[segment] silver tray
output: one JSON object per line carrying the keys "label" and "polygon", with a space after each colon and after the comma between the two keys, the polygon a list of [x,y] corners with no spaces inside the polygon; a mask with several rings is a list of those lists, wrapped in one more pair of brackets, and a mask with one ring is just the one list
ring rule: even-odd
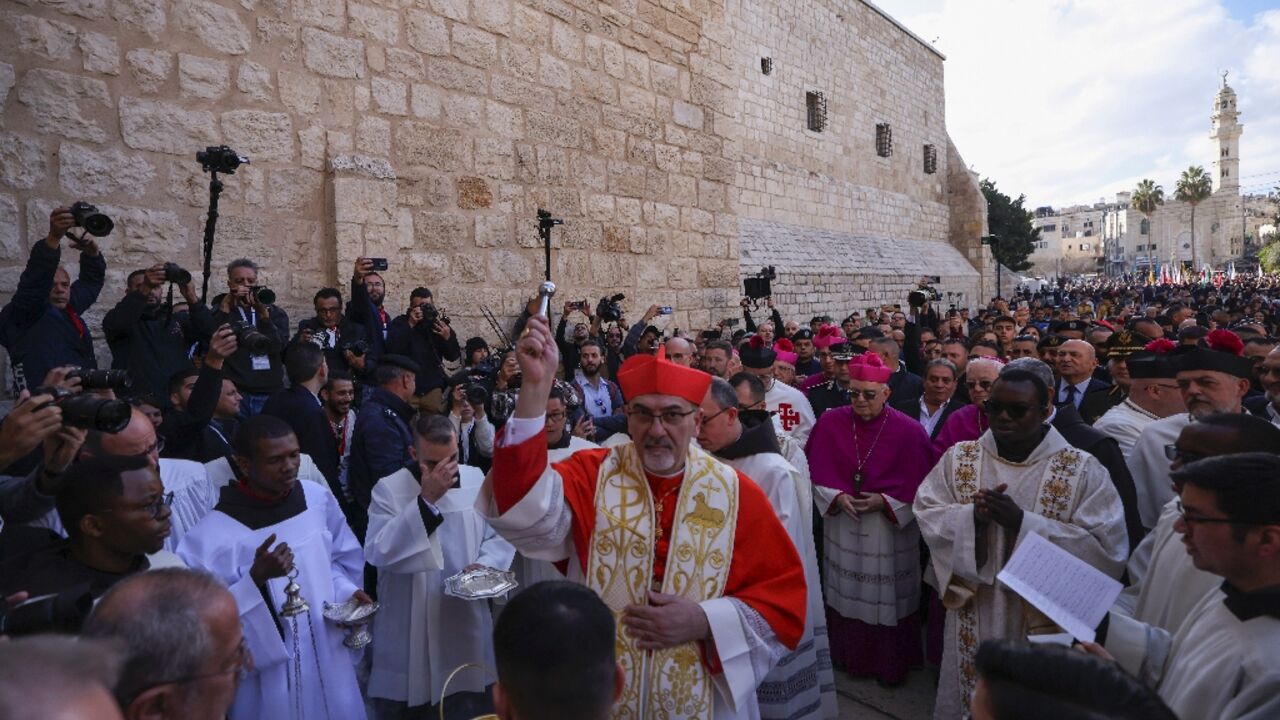
{"label": "silver tray", "polygon": [[360,604],[354,598],[342,603],[336,603],[324,602],[323,607],[323,616],[327,619],[345,625],[353,625],[365,623],[380,607],[377,602],[369,604]]}
{"label": "silver tray", "polygon": [[481,568],[461,572],[445,580],[444,589],[445,594],[465,600],[480,600],[502,596],[519,585],[511,572],[501,571],[490,568]]}

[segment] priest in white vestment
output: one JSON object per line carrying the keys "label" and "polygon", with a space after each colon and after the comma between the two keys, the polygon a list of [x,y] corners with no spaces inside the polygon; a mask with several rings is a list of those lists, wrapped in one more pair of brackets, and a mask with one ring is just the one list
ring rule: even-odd
{"label": "priest in white vestment", "polygon": [[[238,605],[246,644],[254,660],[254,669],[241,680],[229,715],[233,720],[270,718],[284,720],[358,720],[367,716],[353,665],[358,656],[342,644],[348,631],[323,617],[323,603],[372,602],[361,589],[364,555],[337,501],[325,484],[298,481],[299,447],[291,428],[280,419],[260,414],[242,423],[236,437],[237,479],[221,489],[217,505],[180,543],[177,554],[191,567],[208,571],[228,586]],[[283,615],[291,571],[309,611],[290,617]]]}
{"label": "priest in white vestment", "polygon": [[458,445],[455,427],[446,416],[422,416],[414,422],[414,464],[380,480],[373,488],[365,550],[368,562],[378,568],[378,596],[381,607],[373,622],[372,666],[367,694],[415,708],[441,704],[445,681],[455,668],[473,662],[486,670],[460,673],[449,685],[449,692],[482,692],[496,679],[492,640],[493,618],[487,601],[469,601],[444,594],[445,580],[467,569],[482,567],[508,571],[515,551],[474,511],[475,500],[484,478],[479,468],[458,464]]}
{"label": "priest in white vestment", "polygon": [[[1175,526],[1180,514],[1176,498],[1165,505],[1156,526],[1143,540],[1130,557],[1127,566],[1130,584],[1117,598],[1113,611],[1171,632],[1175,631],[1189,615],[1202,596],[1220,584],[1220,578],[1195,567]],[[1207,416],[1184,428],[1175,444],[1176,454],[1170,465],[1170,471],[1177,470],[1187,463],[1206,457],[1246,452],[1265,452],[1280,453],[1280,429],[1265,420],[1249,414],[1220,413]]]}
{"label": "priest in white vestment", "polygon": [[527,556],[565,563],[569,578],[594,588],[618,619],[617,655],[626,677],[614,716],[712,720],[759,717],[755,690],[781,657],[798,645],[805,623],[807,600],[802,561],[764,492],[755,483],[693,445],[710,375],[668,362],[661,347],[657,356],[633,355],[616,374],[627,403],[628,433],[635,441],[609,448],[583,450],[558,463],[548,465],[544,414],[560,357],[545,316],[532,316],[516,349],[524,380],[515,410],[496,443],[494,465],[477,504],[493,526]]}
{"label": "priest in white vestment", "polygon": [[1196,568],[1222,578],[1220,585],[1202,596],[1178,628],[1170,631],[1112,612],[1099,632],[1105,648],[1127,670],[1155,687],[1166,704],[1183,720],[1266,719],[1280,717],[1280,549],[1280,457],[1273,453],[1247,453],[1213,457],[1185,465],[1172,475],[1182,488],[1176,527]]}
{"label": "priest in white vestment", "polygon": [[781,660],[756,691],[761,717],[765,719],[833,718],[837,716],[838,707],[811,522],[811,496],[807,475],[803,475],[782,456],[772,423],[764,412],[752,417],[753,424],[746,426],[738,408],[739,399],[733,387],[723,378],[715,378],[702,405],[703,420],[698,437],[699,445],[755,482],[765,493],[800,554],[804,565],[809,601],[804,632],[797,648]]}
{"label": "priest in white vestment", "polygon": [[1236,334],[1226,330],[1214,330],[1205,340],[1207,345],[1171,358],[1180,391],[1188,411],[1152,422],[1143,431],[1126,461],[1133,476],[1138,497],[1138,509],[1144,527],[1152,529],[1158,520],[1162,507],[1175,497],[1167,477],[1168,461],[1166,446],[1174,443],[1183,427],[1201,417],[1217,412],[1243,413],[1242,401],[1249,390],[1253,370],[1252,361],[1242,356],[1243,346]]}
{"label": "priest in white vestment", "polygon": [[1176,373],[1172,364],[1166,356],[1154,352],[1142,351],[1129,356],[1123,361],[1130,376],[1128,395],[1121,403],[1111,408],[1093,423],[1094,428],[1116,440],[1125,457],[1129,457],[1136,442],[1145,428],[1152,423],[1167,417],[1185,413],[1186,407],[1176,382]]}
{"label": "priest in white vestment", "polygon": [[1021,540],[1034,532],[1112,577],[1119,577],[1129,552],[1122,504],[1106,470],[1093,456],[1070,446],[1057,430],[1045,424],[1051,413],[1051,391],[1037,375],[1019,369],[1002,374],[992,387],[985,407],[992,426],[978,440],[960,442],[950,448],[922,483],[914,501],[914,512],[923,537],[931,550],[931,581],[947,609],[944,650],[934,715],[938,720],[961,718],[967,711],[976,680],[974,657],[980,641],[990,638],[1022,638],[1032,633],[1056,632],[1056,627],[1012,591],[996,583],[996,576]]}

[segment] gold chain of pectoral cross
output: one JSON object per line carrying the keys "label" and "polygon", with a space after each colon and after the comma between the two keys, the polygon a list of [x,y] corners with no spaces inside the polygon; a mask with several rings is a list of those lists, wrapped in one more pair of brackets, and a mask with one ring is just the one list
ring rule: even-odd
{"label": "gold chain of pectoral cross", "polygon": [[673,487],[664,492],[655,502],[656,518],[656,536],[657,540],[661,540],[664,535],[662,524],[662,520],[665,507],[665,501],[681,488],[681,483],[676,483]]}
{"label": "gold chain of pectoral cross", "polygon": [[854,458],[856,463],[855,472],[853,477],[855,493],[860,493],[862,484],[864,480],[863,472],[869,460],[877,445],[881,435],[887,423],[888,418],[887,415],[882,418],[881,425],[865,457],[861,456],[857,437],[858,433],[856,422],[853,428],[852,436],[854,448]]}

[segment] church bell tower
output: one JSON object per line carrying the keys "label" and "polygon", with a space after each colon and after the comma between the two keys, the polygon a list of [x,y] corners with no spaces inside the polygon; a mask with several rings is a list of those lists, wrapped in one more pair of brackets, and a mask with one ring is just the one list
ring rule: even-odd
{"label": "church bell tower", "polygon": [[1238,189],[1240,185],[1239,164],[1239,139],[1242,133],[1243,127],[1238,121],[1239,116],[1236,93],[1227,83],[1227,73],[1224,72],[1221,87],[1215,98],[1213,113],[1211,117],[1211,138],[1216,142],[1218,154],[1214,161],[1213,183],[1215,191]]}

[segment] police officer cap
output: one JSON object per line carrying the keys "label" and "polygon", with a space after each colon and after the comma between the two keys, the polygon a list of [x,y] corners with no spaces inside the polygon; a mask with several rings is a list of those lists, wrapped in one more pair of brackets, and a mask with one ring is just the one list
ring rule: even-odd
{"label": "police officer cap", "polygon": [[408,357],[396,354],[384,354],[379,359],[379,365],[390,365],[401,368],[416,373],[420,372],[420,366],[415,361]]}

